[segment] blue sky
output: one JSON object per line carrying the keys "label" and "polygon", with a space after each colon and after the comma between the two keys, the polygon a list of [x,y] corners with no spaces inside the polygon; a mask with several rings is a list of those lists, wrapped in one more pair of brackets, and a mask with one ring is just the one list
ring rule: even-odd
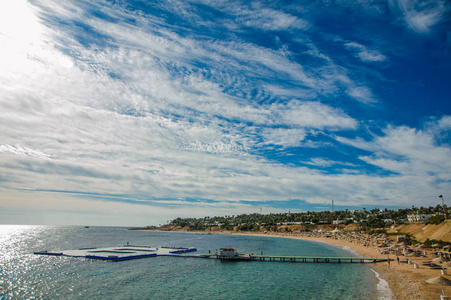
{"label": "blue sky", "polygon": [[99,1],[6,0],[0,7],[0,223],[16,224],[158,225],[176,217],[197,217],[260,212],[330,210],[332,198],[336,208],[390,208],[437,205],[441,193],[447,203],[451,185],[451,100],[451,7],[448,1],[391,0],[387,1]]}

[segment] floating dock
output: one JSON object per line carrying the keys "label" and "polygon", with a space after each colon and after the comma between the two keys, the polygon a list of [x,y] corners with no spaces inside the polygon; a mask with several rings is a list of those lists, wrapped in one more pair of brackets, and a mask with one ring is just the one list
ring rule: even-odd
{"label": "floating dock", "polygon": [[154,248],[146,246],[141,246],[125,245],[123,246],[100,248],[81,248],[76,250],[54,251],[44,251],[34,252],[34,254],[43,255],[59,256],[78,257],[116,261],[135,259],[159,256],[183,256],[190,252],[197,251],[197,249],[192,247],[184,248],[186,247],[160,247]]}

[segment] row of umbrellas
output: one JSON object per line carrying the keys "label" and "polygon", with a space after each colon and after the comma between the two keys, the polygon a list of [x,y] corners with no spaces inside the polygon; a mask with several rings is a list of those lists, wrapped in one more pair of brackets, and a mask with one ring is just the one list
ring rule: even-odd
{"label": "row of umbrellas", "polygon": [[427,283],[436,284],[438,284],[446,286],[451,286],[451,280],[448,279],[442,276],[438,276],[426,280]]}
{"label": "row of umbrellas", "polygon": [[[370,236],[354,232],[351,233],[347,232],[345,233],[337,228],[330,232],[335,235],[339,234],[348,241],[371,242],[377,245],[377,247],[386,247],[395,242],[389,239],[385,234],[371,235]],[[438,276],[426,280],[427,283],[443,285],[444,286],[451,286],[451,280],[448,279],[442,276]],[[442,268],[445,269],[451,268],[451,262],[440,256],[440,257],[431,260],[437,263],[441,263]],[[434,243],[436,244],[431,245],[431,248],[448,250],[451,249],[451,245],[444,246],[439,243]],[[423,244],[418,244],[413,247],[419,249],[430,248]],[[399,247],[406,246],[405,242],[400,242],[393,245]],[[319,230],[318,233],[324,234],[327,232],[324,230]]]}
{"label": "row of umbrellas", "polygon": [[[451,286],[451,280],[448,279],[442,276],[438,276],[426,280],[427,283],[436,284],[438,284],[444,286]],[[446,260],[444,257],[441,256],[433,259],[432,260],[432,261],[437,263],[441,263],[441,265],[442,269],[446,269],[451,268],[451,261]],[[438,247],[436,243],[436,247],[441,248],[442,246],[438,244]],[[433,245],[432,245],[433,247],[435,246]]]}

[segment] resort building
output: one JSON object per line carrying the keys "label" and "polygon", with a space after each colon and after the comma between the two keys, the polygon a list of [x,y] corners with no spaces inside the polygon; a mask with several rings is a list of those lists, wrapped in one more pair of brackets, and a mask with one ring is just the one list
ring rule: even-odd
{"label": "resort building", "polygon": [[429,214],[412,214],[407,216],[408,222],[424,222],[428,221],[428,219],[433,215]]}
{"label": "resort building", "polygon": [[343,220],[334,220],[333,223],[335,225],[344,224],[347,223]]}

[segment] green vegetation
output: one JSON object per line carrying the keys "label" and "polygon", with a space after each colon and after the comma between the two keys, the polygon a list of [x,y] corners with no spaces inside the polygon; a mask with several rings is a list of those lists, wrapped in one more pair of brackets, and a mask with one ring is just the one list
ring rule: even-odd
{"label": "green vegetation", "polygon": [[[413,208],[393,210],[375,208],[369,211],[365,209],[357,210],[352,210],[309,212],[292,213],[262,214],[257,213],[226,216],[221,216],[198,218],[177,218],[169,222],[168,225],[175,226],[188,227],[193,230],[202,230],[215,227],[225,230],[256,231],[262,230],[271,231],[278,231],[278,226],[285,225],[334,224],[358,224],[365,230],[384,229],[396,224],[407,222],[407,216],[413,214],[428,214],[433,215],[430,219],[430,224],[438,224],[444,221],[443,209],[439,204],[435,207],[422,207],[418,208],[411,206]],[[285,230],[291,230],[285,226]]]}
{"label": "green vegetation", "polygon": [[445,220],[445,216],[441,215],[433,215],[435,216],[431,216],[427,222],[427,224],[433,224],[437,225],[444,221]]}

